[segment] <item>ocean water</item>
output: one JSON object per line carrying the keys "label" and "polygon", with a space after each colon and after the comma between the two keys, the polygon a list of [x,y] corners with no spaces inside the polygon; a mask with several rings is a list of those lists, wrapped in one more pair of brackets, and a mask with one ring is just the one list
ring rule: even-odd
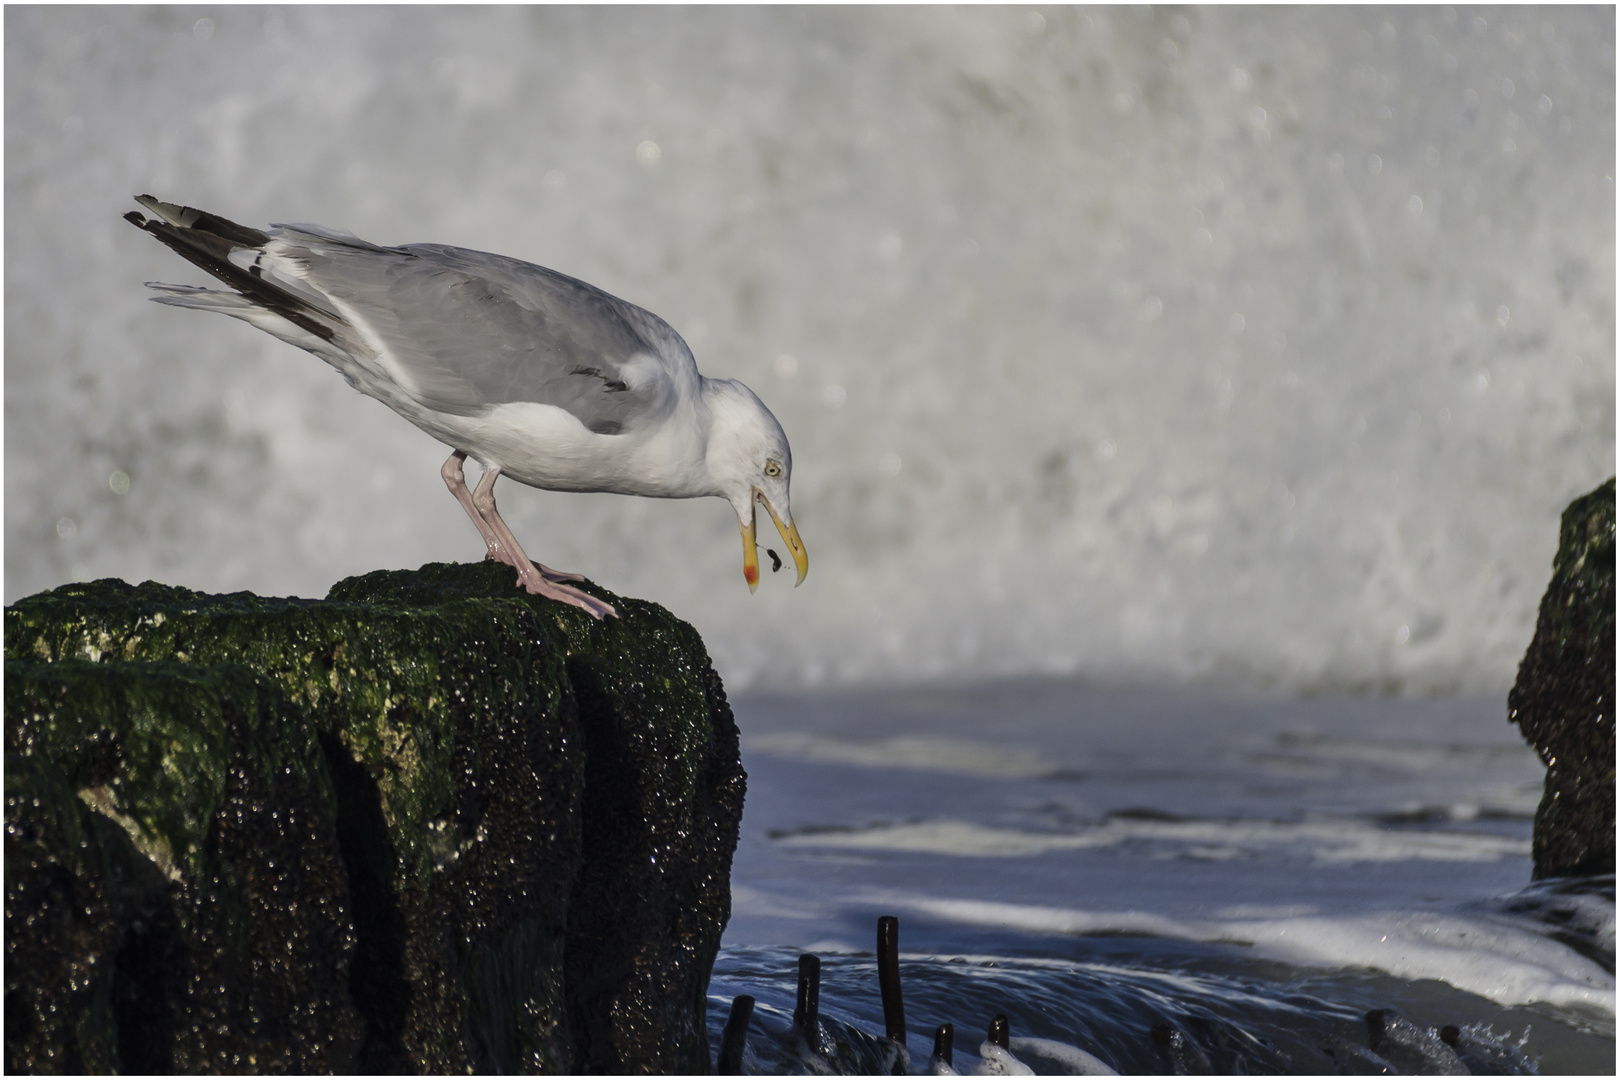
{"label": "ocean water", "polygon": [[[1120,1072],[1177,1072],[1149,1035],[1158,1023],[1177,1026],[1219,1072],[1444,1072],[1438,1029],[1455,1024],[1476,1070],[1611,1074],[1614,1064],[1614,878],[1530,882],[1530,829],[1544,771],[1492,698],[1400,699],[1251,697],[1110,689],[1058,680],[1024,680],[929,690],[740,696],[735,703],[750,786],[733,878],[733,913],[710,989],[710,1029],[715,1046],[735,995],[756,997],[749,1066],[761,1072],[806,1071],[791,1034],[798,955],[822,957],[821,1011],[833,1040],[869,1054],[884,1028],[874,955],[877,916],[896,915],[912,1069],[926,1062],[936,1024],[955,1025],[958,1071],[972,1071],[991,1016],[1007,1014],[1013,1037],[1077,1047]],[[1372,1057],[1365,1014],[1391,1008],[1428,1039],[1428,1056],[1394,1047]],[[1023,1058],[1040,1073],[1074,1071],[1050,1046],[1025,1043]]]}
{"label": "ocean water", "polygon": [[753,597],[742,583],[735,521],[718,500],[678,503],[500,488],[503,512],[539,559],[670,606],[702,631],[729,686],[783,689],[1041,673],[1159,682],[1195,679],[1297,690],[1504,692],[1531,633],[1564,504],[1614,473],[1614,17],[1612,8],[663,8],[205,7],[11,7],[6,17],[5,600],[80,577],[154,578],[200,589],[319,596],[345,575],[482,554],[435,472],[447,450],[348,387],[320,362],[239,322],[147,304],[142,281],[201,282],[200,274],[120,219],[141,191],[252,223],[316,221],[384,243],[440,241],[511,254],[578,276],[663,315],[687,338],[706,374],[743,378],[780,417],[795,447],[794,507],[813,565],[802,589],[770,576]]}

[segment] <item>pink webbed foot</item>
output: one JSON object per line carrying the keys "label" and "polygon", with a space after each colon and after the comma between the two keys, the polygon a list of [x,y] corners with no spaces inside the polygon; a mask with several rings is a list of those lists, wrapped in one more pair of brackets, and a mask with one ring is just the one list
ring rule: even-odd
{"label": "pink webbed foot", "polygon": [[[527,574],[520,571],[517,584],[531,594],[542,596],[581,608],[597,619],[609,616],[617,617],[617,613],[612,605],[568,584],[550,580],[533,571]],[[585,580],[577,575],[571,576],[576,580]]]}

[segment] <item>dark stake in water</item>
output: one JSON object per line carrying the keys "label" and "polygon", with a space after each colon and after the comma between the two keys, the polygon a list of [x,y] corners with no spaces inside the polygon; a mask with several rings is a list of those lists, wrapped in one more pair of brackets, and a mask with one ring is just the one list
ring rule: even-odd
{"label": "dark stake in water", "polygon": [[[908,1035],[926,1046],[925,1027],[875,1036],[869,1031],[894,1019],[900,982],[925,1011],[959,1018],[934,1027],[925,1073],[1222,1075],[1268,1073],[1534,1074],[1543,1071],[1605,1073],[1612,1042],[1571,1031],[1533,1040],[1536,1023],[1547,1019],[1533,1010],[1503,1010],[1435,983],[1412,985],[1363,973],[1352,977],[1280,979],[1278,970],[1215,973],[1212,953],[1172,963],[1168,951],[1156,956],[1158,970],[1121,964],[1117,941],[1110,958],[1089,964],[1003,957],[911,958],[879,973],[880,956],[789,957],[787,950],[726,950],[711,982],[711,1017],[729,1016],[717,1037],[719,1073],[875,1075],[910,1072],[903,1042]],[[966,1017],[996,1008],[978,1055],[954,1051],[954,1026],[981,1027]],[[745,985],[754,990],[723,1006],[726,989]],[[1380,999],[1400,1004],[1358,1012],[1359,1004]],[[1013,1035],[1011,1015],[1019,1016],[1019,1036]],[[1461,1022],[1433,1025],[1438,1015]]]}

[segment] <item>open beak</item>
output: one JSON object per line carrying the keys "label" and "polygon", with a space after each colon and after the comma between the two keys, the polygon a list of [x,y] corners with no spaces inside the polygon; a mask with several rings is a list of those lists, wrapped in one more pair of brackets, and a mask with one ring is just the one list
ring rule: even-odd
{"label": "open beak", "polygon": [[[767,497],[756,487],[752,492],[755,503],[764,505],[787,546],[798,571],[796,586],[802,583],[808,572],[808,556],[795,525],[791,523],[784,524]],[[754,514],[750,514],[749,520],[740,525],[744,551],[744,575],[752,593],[757,588],[759,573]]]}

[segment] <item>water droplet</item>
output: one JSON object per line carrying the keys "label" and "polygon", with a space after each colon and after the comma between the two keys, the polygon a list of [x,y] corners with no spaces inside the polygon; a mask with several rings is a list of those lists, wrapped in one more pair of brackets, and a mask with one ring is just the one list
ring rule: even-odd
{"label": "water droplet", "polygon": [[1246,325],[1246,321],[1243,315],[1239,313],[1233,313],[1229,319],[1228,324],[1229,331],[1234,335],[1242,333]]}
{"label": "water droplet", "polygon": [[1097,457],[1104,462],[1112,461],[1117,454],[1118,447],[1112,440],[1104,439],[1097,444],[1095,451]]}
{"label": "water droplet", "polygon": [[1409,212],[1415,216],[1421,215],[1423,208],[1422,198],[1415,194],[1410,197],[1407,206]]}
{"label": "water droplet", "polygon": [[56,524],[56,531],[59,537],[66,539],[71,539],[76,535],[77,529],[77,525],[75,521],[69,517],[64,516],[60,518]]}
{"label": "water droplet", "polygon": [[1367,160],[1367,168],[1371,174],[1376,175],[1381,171],[1383,164],[1381,157],[1377,154],[1370,154]]}
{"label": "water droplet", "polygon": [[1501,85],[1501,91],[1504,98],[1509,100],[1513,97],[1515,88],[1512,79],[1504,79]]}
{"label": "water droplet", "polygon": [[1046,25],[1046,20],[1040,12],[1036,11],[1029,11],[1025,17],[1026,26],[1031,34],[1039,35],[1044,32]]}
{"label": "water droplet", "polygon": [[1548,95],[1544,95],[1539,99],[1538,106],[1538,110],[1544,118],[1550,115],[1553,105],[1552,99]]}
{"label": "water droplet", "polygon": [[1234,68],[1230,77],[1231,84],[1233,89],[1240,92],[1248,90],[1252,82],[1250,75],[1246,70],[1239,68]]}
{"label": "water droplet", "polygon": [[1404,645],[1409,639],[1411,634],[1410,629],[1407,625],[1401,625],[1397,630],[1395,636],[1397,645]]}
{"label": "water droplet", "polygon": [[778,378],[785,380],[792,379],[798,372],[800,365],[799,360],[793,355],[784,353],[778,356],[773,363],[774,370]]}
{"label": "water droplet", "polygon": [[650,168],[657,165],[661,161],[662,151],[658,144],[650,140],[645,140],[638,144],[635,151],[635,155],[638,162],[645,167]]}
{"label": "water droplet", "polygon": [[1149,321],[1153,321],[1160,317],[1163,310],[1163,302],[1158,296],[1150,296],[1144,302],[1142,308],[1143,317]]}
{"label": "water droplet", "polygon": [[879,460],[879,470],[886,476],[896,476],[901,472],[903,465],[902,460],[897,453],[887,452]]}
{"label": "water droplet", "polygon": [[111,473],[108,481],[110,489],[116,494],[121,495],[127,494],[130,487],[130,478],[126,472],[120,469]]}
{"label": "water droplet", "polygon": [[215,30],[213,20],[206,18],[200,18],[193,23],[192,31],[194,38],[200,42],[205,42],[211,39]]}

